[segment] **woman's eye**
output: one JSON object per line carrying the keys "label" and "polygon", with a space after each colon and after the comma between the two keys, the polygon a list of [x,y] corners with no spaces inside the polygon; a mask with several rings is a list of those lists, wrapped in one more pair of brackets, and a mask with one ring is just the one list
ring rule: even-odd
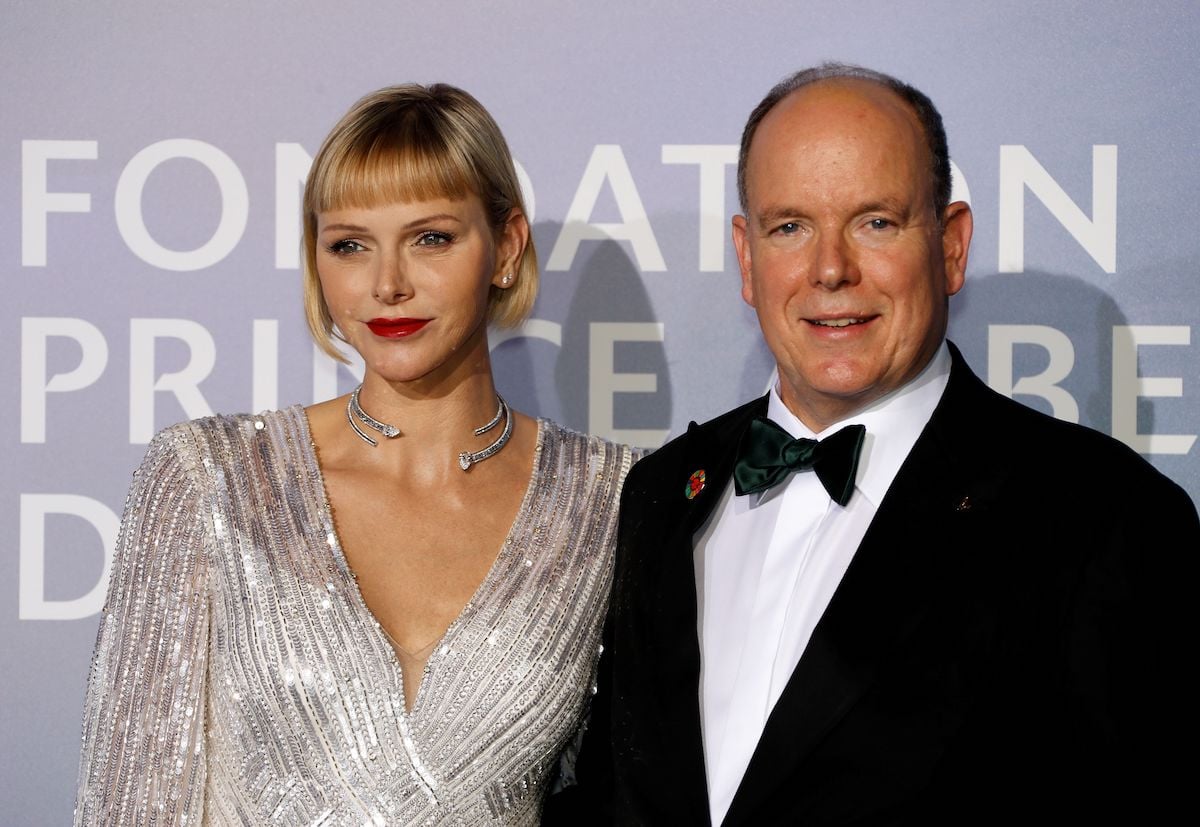
{"label": "woman's eye", "polygon": [[427,247],[433,247],[446,245],[453,241],[453,236],[447,233],[435,231],[427,231],[420,234],[416,241],[416,246]]}
{"label": "woman's eye", "polygon": [[334,242],[327,248],[329,252],[338,255],[348,255],[362,251],[366,249],[363,245],[358,242],[351,239],[345,239]]}

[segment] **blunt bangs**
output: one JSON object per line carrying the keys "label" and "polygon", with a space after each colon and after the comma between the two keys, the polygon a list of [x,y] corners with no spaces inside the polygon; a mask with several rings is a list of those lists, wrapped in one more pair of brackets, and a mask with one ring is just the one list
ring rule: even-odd
{"label": "blunt bangs", "polygon": [[443,197],[458,200],[478,192],[469,161],[458,149],[417,119],[409,117],[386,124],[384,129],[372,128],[373,124],[364,124],[324,158],[323,168],[314,170],[314,185],[307,209],[311,214],[346,208],[368,208],[395,202],[425,201]]}

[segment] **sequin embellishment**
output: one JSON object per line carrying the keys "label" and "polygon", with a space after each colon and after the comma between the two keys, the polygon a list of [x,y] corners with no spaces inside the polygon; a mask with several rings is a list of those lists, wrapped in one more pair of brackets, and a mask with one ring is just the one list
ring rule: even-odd
{"label": "sequin embellishment", "polygon": [[620,485],[639,452],[539,421],[533,476],[525,499],[492,570],[430,658],[412,711],[405,710],[402,674],[390,645],[363,601],[340,546],[302,408],[248,417],[213,417],[169,428],[154,439],[129,491],[92,664],[85,708],[75,824],[322,825],[480,824],[499,817],[505,824],[536,825],[558,754],[572,741],[582,721],[596,669],[602,619],[607,608]]}

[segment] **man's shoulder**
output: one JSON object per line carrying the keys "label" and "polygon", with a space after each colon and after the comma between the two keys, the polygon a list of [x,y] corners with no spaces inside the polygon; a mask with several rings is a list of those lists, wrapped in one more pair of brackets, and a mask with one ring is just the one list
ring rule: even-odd
{"label": "man's shoulder", "polygon": [[767,408],[765,396],[752,400],[701,423],[691,421],[686,430],[646,456],[635,465],[635,470],[640,474],[652,473],[671,467],[690,458],[698,451],[725,444],[738,437],[749,421],[756,415],[765,413]]}
{"label": "man's shoulder", "polygon": [[987,444],[980,455],[1002,458],[1001,463],[1022,465],[1048,485],[1104,501],[1126,492],[1161,495],[1168,489],[1181,494],[1181,488],[1125,443],[1091,427],[1059,419],[1001,394],[990,388],[972,373],[964,382],[967,386],[946,418],[958,421],[950,427],[972,432],[976,440]]}
{"label": "man's shoulder", "polygon": [[1006,450],[1018,449],[1055,452],[1059,456],[1069,456],[1088,460],[1150,466],[1144,459],[1124,443],[1091,427],[1059,419],[997,392],[975,378],[978,384],[973,399],[975,408],[985,414],[979,424],[990,431],[990,437]]}
{"label": "man's shoulder", "polygon": [[1158,469],[1144,456],[1125,443],[1105,433],[1085,425],[1064,421],[1009,400],[1020,411],[1014,421],[1021,423],[1014,431],[1013,447],[1026,452],[1030,456],[1046,458],[1047,464],[1060,468],[1060,474],[1082,492],[1090,491],[1094,502],[1112,501],[1116,504],[1145,497],[1155,498],[1183,493],[1182,488]]}

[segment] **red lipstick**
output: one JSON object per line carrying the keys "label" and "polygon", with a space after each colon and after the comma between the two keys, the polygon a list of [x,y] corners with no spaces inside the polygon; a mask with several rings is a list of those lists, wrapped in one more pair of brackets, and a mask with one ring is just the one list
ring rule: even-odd
{"label": "red lipstick", "polygon": [[421,330],[430,320],[426,319],[402,318],[376,318],[366,322],[367,327],[377,336],[396,339],[407,337]]}

